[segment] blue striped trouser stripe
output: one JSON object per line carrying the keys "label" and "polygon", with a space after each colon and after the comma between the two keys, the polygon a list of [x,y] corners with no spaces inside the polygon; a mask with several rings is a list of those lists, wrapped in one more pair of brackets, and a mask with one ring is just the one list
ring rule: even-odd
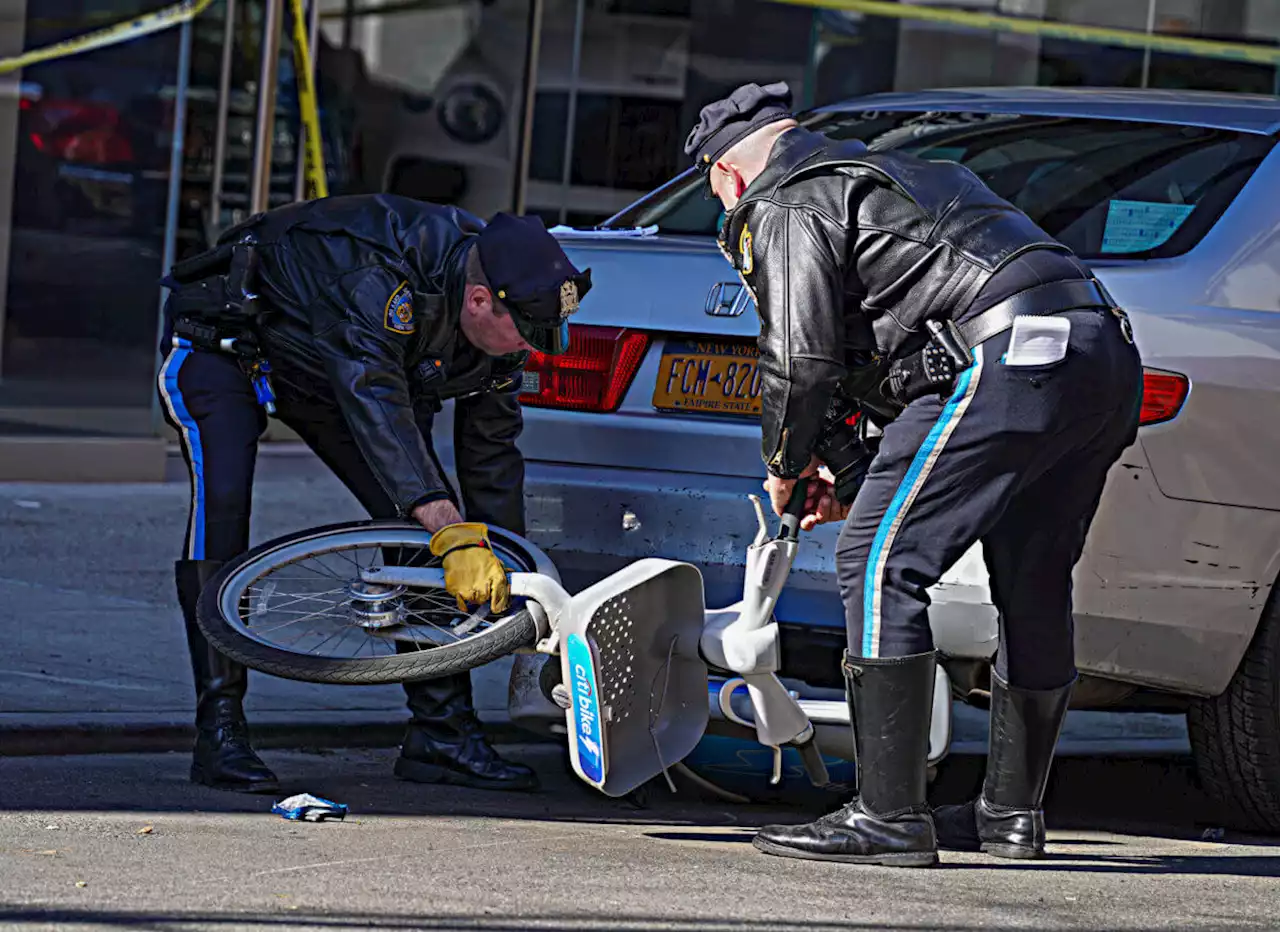
{"label": "blue striped trouser stripe", "polygon": [[887,560],[898,532],[910,508],[937,461],[951,435],[966,411],[977,389],[982,369],[982,346],[974,350],[974,363],[959,375],[956,386],[938,419],[919,448],[880,522],[869,553],[864,579],[863,602],[862,656],[872,658],[879,656],[884,577]]}
{"label": "blue striped trouser stripe", "polygon": [[205,516],[206,507],[204,461],[200,432],[197,424],[185,405],[178,379],[182,365],[192,352],[188,345],[171,351],[162,367],[159,378],[159,390],[173,421],[181,427],[181,438],[187,453],[191,468],[192,496],[190,524],[186,552],[187,559],[202,560],[205,555]]}

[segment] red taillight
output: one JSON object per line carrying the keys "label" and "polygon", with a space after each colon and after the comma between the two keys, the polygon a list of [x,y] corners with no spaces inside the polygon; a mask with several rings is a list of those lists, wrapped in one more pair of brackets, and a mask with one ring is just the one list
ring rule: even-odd
{"label": "red taillight", "polygon": [[55,157],[71,163],[105,165],[129,162],[134,159],[132,145],[121,124],[121,116],[117,108],[109,104],[93,102],[51,100],[42,102],[38,112],[40,126],[30,133],[32,144],[40,151],[50,153]]}
{"label": "red taillight", "polygon": [[1140,425],[1151,425],[1171,420],[1178,414],[1189,392],[1189,380],[1182,374],[1145,369],[1140,420]]}
{"label": "red taillight", "polygon": [[570,348],[562,355],[550,356],[534,351],[526,364],[524,379],[525,392],[519,398],[524,405],[610,413],[618,408],[640,365],[649,342],[648,334],[628,329],[587,325],[570,325]]}

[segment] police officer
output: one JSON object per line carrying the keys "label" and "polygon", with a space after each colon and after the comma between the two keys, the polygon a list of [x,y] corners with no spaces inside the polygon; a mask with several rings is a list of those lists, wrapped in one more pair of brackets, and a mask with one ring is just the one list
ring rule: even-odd
{"label": "police officer", "polygon": [[[938,847],[981,850],[1004,857],[1035,857],[1044,853],[1043,792],[1075,677],[1070,582],[1110,467],[1136,438],[1142,371],[1126,317],[1078,259],[964,167],[829,139],[796,124],[786,84],[750,85],[704,108],[685,148],[727,210],[720,245],[755,297],[760,319],[763,453],[774,509],[781,513],[799,478],[810,477],[804,526],[844,519],[835,558],[850,642],[843,661],[859,775],[859,795],[843,809],[808,825],[765,827],[754,841],[766,853],[799,858],[909,866],[935,865]],[[926,803],[926,764],[936,659],[927,613],[929,588],[976,542],[982,540],[1001,636],[991,686],[991,744],[983,790],[973,802],[931,812]],[[844,457],[864,471],[840,503],[834,483],[847,464],[823,462],[827,431],[851,396],[864,420],[881,428],[876,453]]]}
{"label": "police officer", "polygon": [[[242,707],[247,671],[208,646],[194,619],[199,591],[223,563],[248,549],[251,491],[258,437],[265,428],[268,407],[306,442],[375,518],[413,518],[433,533],[431,551],[443,556],[447,588],[462,601],[505,608],[509,595],[502,566],[486,544],[488,523],[523,535],[523,461],[515,443],[523,427],[518,395],[522,368],[530,348],[556,355],[568,348],[567,319],[590,288],[590,270],[579,274],[539,219],[500,214],[487,224],[463,211],[386,195],[358,195],[298,203],[255,216],[222,235],[214,249],[181,263],[172,270],[159,386],[168,420],[180,435],[194,490],[183,558],[176,563],[176,585],[185,620],[197,695],[192,780],[219,788],[274,792],[277,779],[252,750]],[[505,761],[487,743],[471,704],[470,678],[464,675],[405,685],[411,717],[395,773],[404,779],[498,789],[533,789],[538,781],[530,768]],[[432,417],[446,397],[456,399],[455,446],[461,501],[448,482],[431,445]]]}

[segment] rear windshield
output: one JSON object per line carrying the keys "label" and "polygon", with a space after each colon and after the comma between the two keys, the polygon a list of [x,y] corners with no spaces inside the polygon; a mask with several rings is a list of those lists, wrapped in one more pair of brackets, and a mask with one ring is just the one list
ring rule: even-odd
{"label": "rear windshield", "polygon": [[[881,113],[839,114],[810,126],[835,139],[860,138],[873,150],[899,149],[927,159],[959,162],[1083,258],[1163,258],[1187,252],[1210,229],[1275,143],[1271,138],[1225,130],[1117,121],[1006,115]],[[698,176],[691,174],[643,199],[605,224],[614,227],[658,225],[664,232],[715,235],[724,215],[717,201],[708,198]]]}

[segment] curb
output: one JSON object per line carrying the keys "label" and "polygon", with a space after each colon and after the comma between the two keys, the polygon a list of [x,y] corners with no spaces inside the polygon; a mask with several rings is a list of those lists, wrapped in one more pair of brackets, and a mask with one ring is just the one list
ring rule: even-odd
{"label": "curb", "polygon": [[[183,752],[190,752],[196,734],[192,722],[167,716],[32,714],[0,715],[0,757]],[[255,716],[250,711],[249,722],[252,744],[257,749],[335,748],[398,748],[404,734],[407,717],[344,713],[268,713]],[[480,714],[486,733],[494,744],[554,743],[552,739],[512,725],[505,717]]]}

